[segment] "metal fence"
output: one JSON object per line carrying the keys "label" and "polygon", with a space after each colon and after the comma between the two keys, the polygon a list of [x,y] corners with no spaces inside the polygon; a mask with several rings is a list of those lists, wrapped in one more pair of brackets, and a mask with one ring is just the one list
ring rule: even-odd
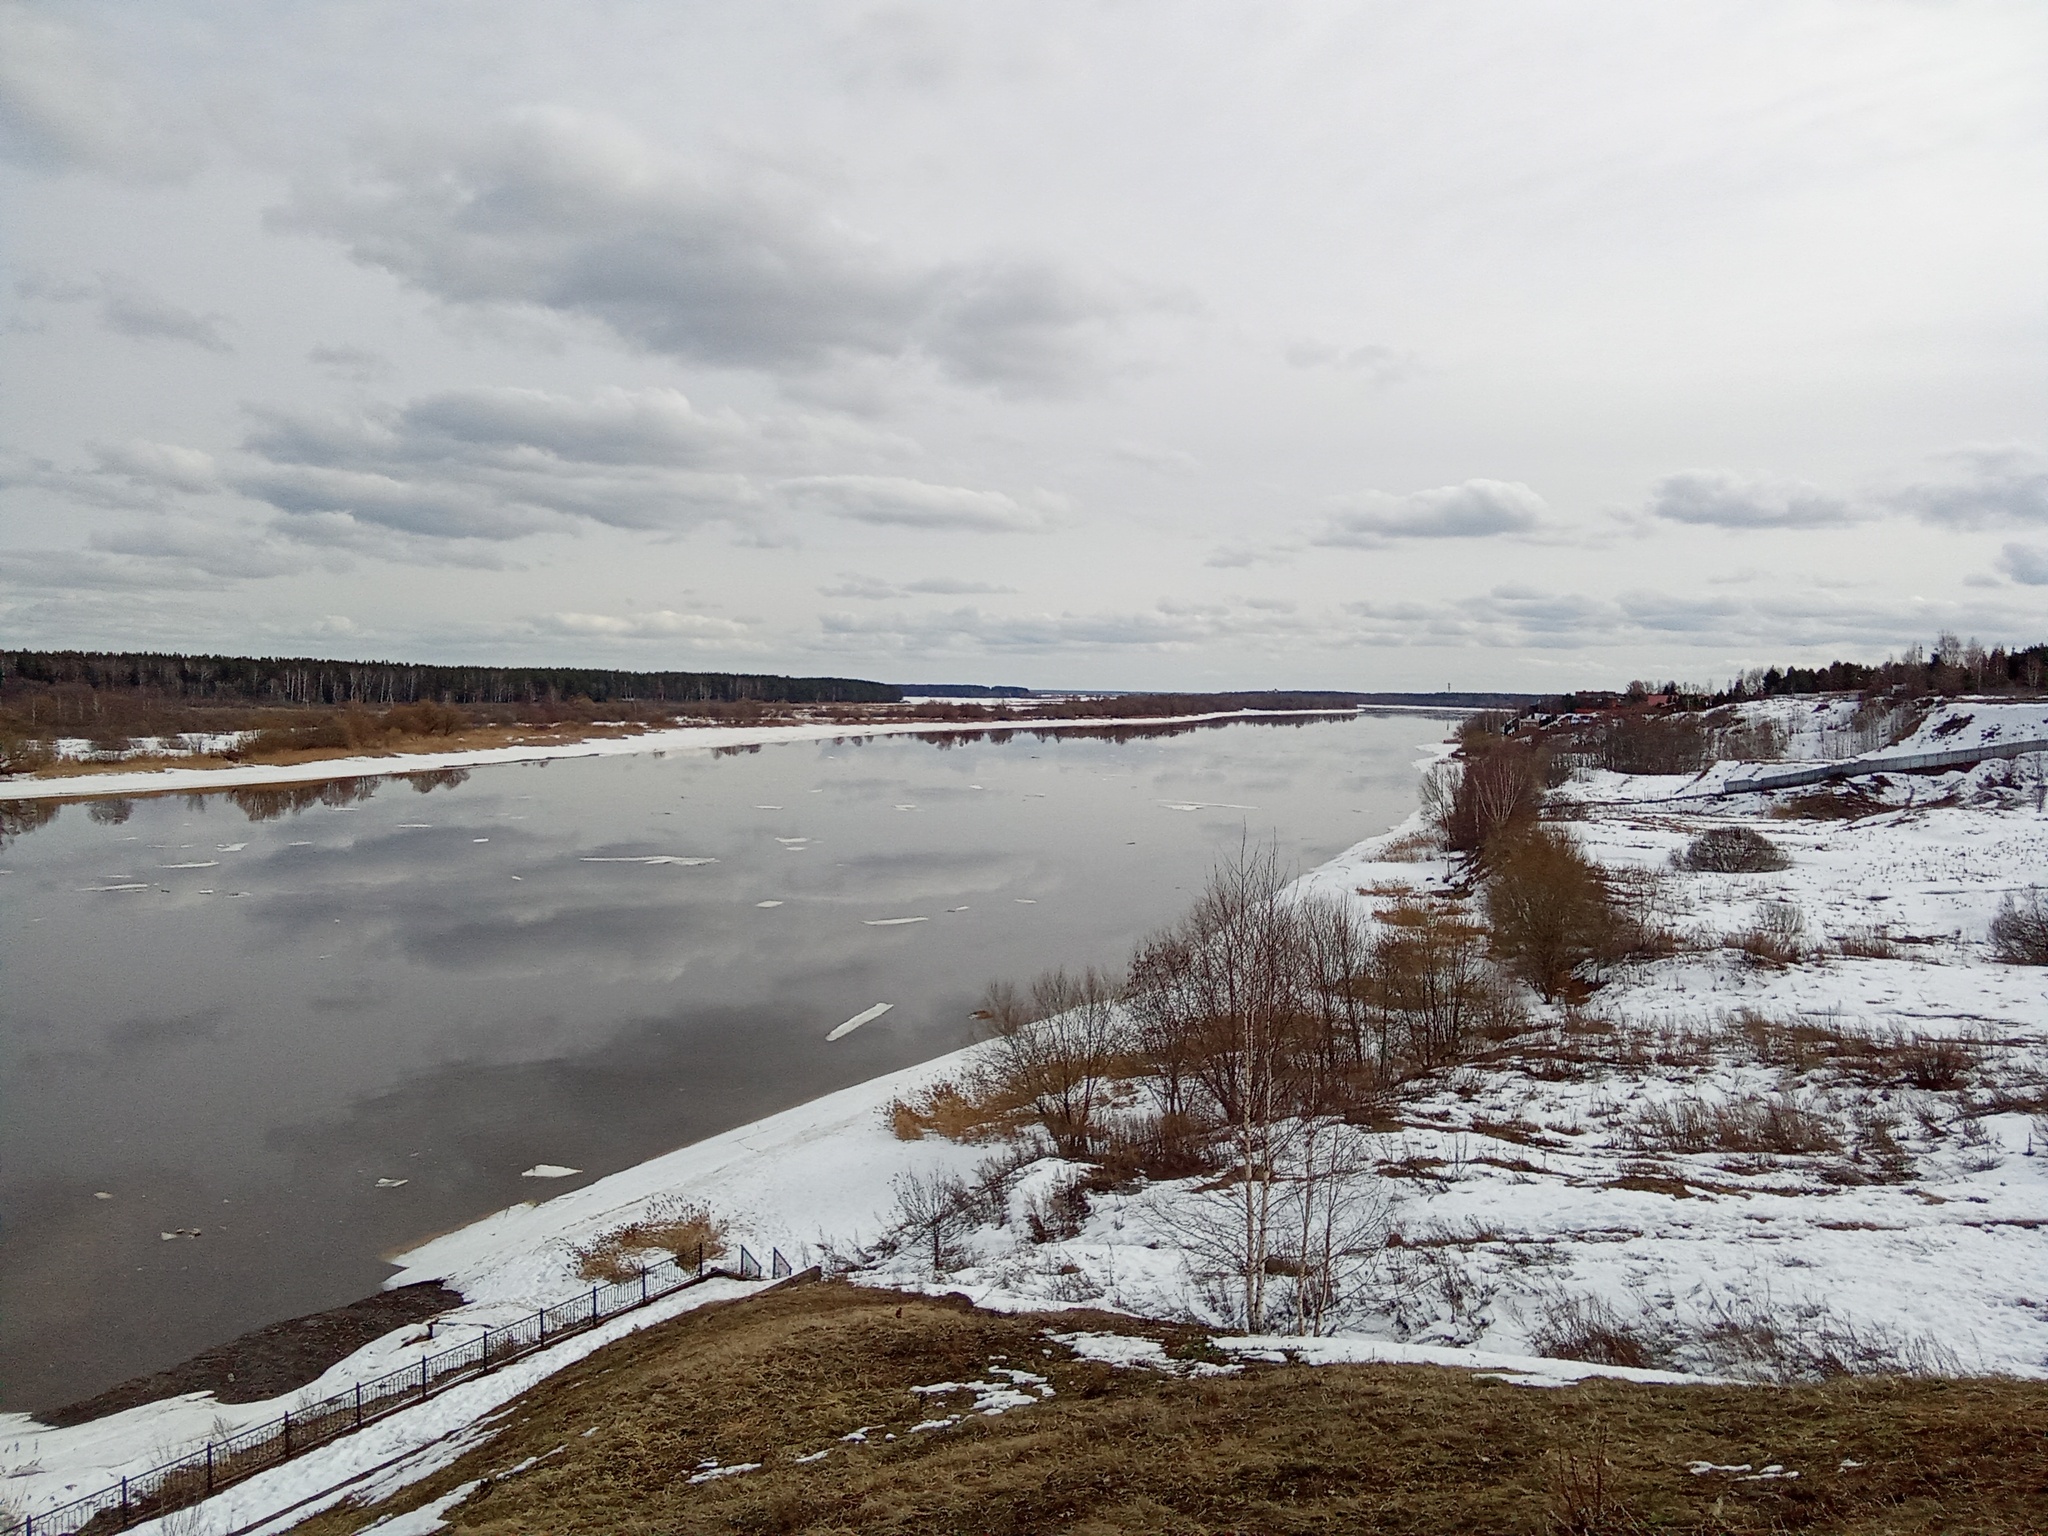
{"label": "metal fence", "polygon": [[1715,794],[1722,795],[1749,793],[1893,771],[1901,772],[1970,765],[1987,760],[2006,759],[2048,751],[2048,739],[2036,739],[1912,753],[1864,757],[1793,769],[1758,773],[1743,779],[1728,779]]}
{"label": "metal fence", "polygon": [[0,1536],[61,1536],[119,1530],[197,1502],[230,1485],[336,1439],[378,1419],[612,1317],[713,1278],[784,1280],[794,1272],[791,1263],[775,1248],[766,1266],[742,1245],[732,1266],[707,1267],[701,1245],[692,1265],[673,1258],[643,1269],[626,1282],[598,1285],[508,1324],[490,1329],[403,1368],[220,1439],[210,1440],[201,1448],[55,1508],[0,1523]]}

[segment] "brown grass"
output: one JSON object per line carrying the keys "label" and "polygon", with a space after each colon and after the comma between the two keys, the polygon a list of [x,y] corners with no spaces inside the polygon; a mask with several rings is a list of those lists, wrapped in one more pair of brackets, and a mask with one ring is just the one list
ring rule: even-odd
{"label": "brown grass", "polygon": [[1011,1096],[993,1091],[988,1085],[947,1080],[935,1084],[909,1100],[896,1099],[883,1111],[895,1136],[901,1140],[916,1140],[930,1134],[965,1144],[997,1140],[1020,1128],[1024,1121],[1023,1107]]}
{"label": "brown grass", "polygon": [[1641,1107],[1622,1132],[1627,1143],[1640,1150],[1685,1153],[1712,1152],[1793,1155],[1838,1151],[1843,1137],[1830,1119],[1805,1109],[1786,1096],[1756,1096],[1714,1100],[1692,1093]]}
{"label": "brown grass", "polygon": [[[1624,1531],[1887,1533],[2038,1531],[2048,1487],[2048,1385],[2033,1382],[1848,1379],[1798,1388],[1658,1388],[1599,1382],[1541,1392],[1466,1373],[1410,1367],[1253,1366],[1240,1377],[1174,1378],[1077,1361],[1045,1337],[1049,1328],[1094,1327],[1153,1334],[1183,1356],[1200,1357],[1202,1334],[1089,1313],[1039,1319],[978,1313],[963,1302],[826,1283],[691,1313],[598,1352],[515,1402],[490,1443],[383,1503],[322,1513],[299,1527],[310,1536],[344,1536],[480,1477],[487,1481],[446,1515],[454,1532],[540,1532],[1080,1533],[1508,1533]],[[992,1363],[1047,1375],[1058,1395],[1006,1414],[912,1435],[911,1424],[967,1408],[967,1398],[913,1395],[913,1385],[986,1379]],[[1799,1478],[1745,1483],[1687,1470],[1691,1462],[1781,1464]],[[762,1470],[694,1485],[687,1478],[703,1464],[763,1463]]]}
{"label": "brown grass", "polygon": [[572,1251],[584,1280],[620,1285],[638,1276],[654,1254],[665,1254],[688,1268],[700,1260],[709,1265],[727,1252],[726,1223],[703,1206],[674,1199],[657,1202],[642,1220],[621,1226]]}

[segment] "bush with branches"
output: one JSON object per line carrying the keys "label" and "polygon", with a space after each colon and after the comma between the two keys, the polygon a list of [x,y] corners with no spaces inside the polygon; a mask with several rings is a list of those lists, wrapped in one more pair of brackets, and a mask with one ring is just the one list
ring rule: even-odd
{"label": "bush with branches", "polygon": [[1608,879],[1564,829],[1538,827],[1507,843],[1493,855],[1483,891],[1494,952],[1550,1003],[1578,992],[1584,969],[1616,959],[1627,949],[1625,925],[1618,914]]}
{"label": "bush with branches", "polygon": [[2003,900],[1990,925],[1989,937],[1993,955],[2007,963],[2048,966],[2048,892],[2037,886],[2024,893],[2010,893]]}
{"label": "bush with branches", "polygon": [[1675,867],[1692,871],[1728,873],[1774,872],[1790,867],[1792,860],[1769,840],[1748,827],[1731,826],[1710,829],[1692,840],[1683,852],[1673,857]]}

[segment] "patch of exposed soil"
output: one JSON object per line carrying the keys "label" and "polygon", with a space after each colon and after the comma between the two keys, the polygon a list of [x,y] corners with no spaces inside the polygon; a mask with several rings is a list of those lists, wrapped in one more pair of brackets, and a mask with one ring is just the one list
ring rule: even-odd
{"label": "patch of exposed soil", "polygon": [[195,1356],[171,1368],[122,1382],[92,1397],[35,1417],[54,1428],[75,1425],[150,1402],[194,1392],[211,1392],[222,1402],[243,1403],[275,1397],[310,1383],[348,1355],[394,1329],[431,1318],[463,1303],[460,1293],[437,1282],[424,1282],[378,1293],[348,1305],[267,1325]]}

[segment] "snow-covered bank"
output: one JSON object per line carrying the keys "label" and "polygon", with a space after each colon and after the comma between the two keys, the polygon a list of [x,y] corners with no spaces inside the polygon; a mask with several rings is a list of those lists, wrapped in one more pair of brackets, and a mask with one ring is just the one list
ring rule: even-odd
{"label": "snow-covered bank", "polygon": [[[1881,1366],[2048,1375],[2048,971],[1994,962],[1983,939],[2002,896],[2048,877],[2048,787],[2037,758],[1872,783],[1831,801],[1795,792],[1672,803],[1680,779],[1585,773],[1559,795],[1581,844],[1651,906],[1672,947],[1612,974],[1589,1003],[1569,1011],[1534,1005],[1532,1039],[1423,1080],[1355,1138],[1369,1153],[1387,1238],[1326,1339],[1219,1339],[1232,1354],[1453,1365],[1549,1386],[1597,1371],[1649,1382]],[[898,1225],[908,1180],[977,1179],[1002,1148],[893,1134],[889,1107],[973,1066],[980,1046],[797,1107],[544,1202],[504,1211],[412,1251],[391,1283],[441,1278],[469,1298],[438,1330],[495,1323],[576,1287],[574,1249],[680,1198],[712,1206],[751,1247],[832,1256],[868,1282],[961,1292],[985,1306],[1028,1312],[1080,1305],[1227,1327],[1231,1317],[1188,1239],[1203,1214],[1208,1178],[1078,1185],[1088,1170],[1055,1157],[1012,1158],[991,1209],[952,1234],[940,1262],[920,1243],[877,1243]],[[195,1396],[61,1432],[0,1420],[0,1438],[18,1506],[64,1482],[89,1487],[162,1447],[204,1437],[215,1413],[272,1417],[283,1401],[226,1410]],[[1420,899],[1454,901],[1463,872],[1419,849],[1415,818],[1304,876],[1300,888],[1346,897],[1373,918]],[[1791,861],[1769,874],[1675,871],[1670,857],[1705,829],[1756,830]],[[1783,1145],[1738,1146],[1671,1132],[1730,1107],[1778,1115],[1799,1133]],[[333,1368],[308,1396],[387,1369],[418,1342],[394,1334]],[[1765,917],[1786,937],[1775,957],[1742,946]],[[1606,1363],[1553,1360],[1576,1337]],[[1622,1347],[1644,1351],[1658,1369],[1618,1360]]]}
{"label": "snow-covered bank", "polygon": [[1235,719],[1274,719],[1331,715],[1329,710],[1251,711],[1239,710],[1171,717],[1040,719],[1014,721],[829,723],[733,727],[678,727],[622,736],[451,751],[331,758],[296,764],[249,764],[218,768],[170,768],[37,778],[0,778],[0,801],[73,799],[200,792],[428,772],[555,759],[705,752],[778,743],[909,734],[1089,729],[1184,725]]}

